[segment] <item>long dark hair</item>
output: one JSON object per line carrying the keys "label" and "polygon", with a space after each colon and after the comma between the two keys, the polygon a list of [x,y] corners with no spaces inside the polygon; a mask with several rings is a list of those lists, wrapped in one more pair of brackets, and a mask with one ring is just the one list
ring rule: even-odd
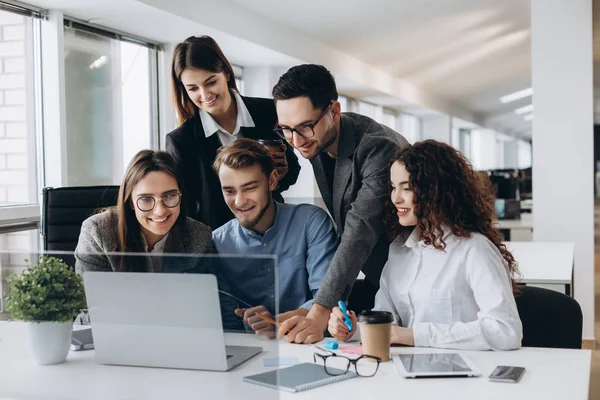
{"label": "long dark hair", "polygon": [[[118,218],[117,231],[118,240],[114,251],[127,253],[132,252],[145,252],[140,225],[136,218],[132,196],[132,192],[135,186],[150,172],[164,172],[175,178],[182,194],[179,216],[172,229],[177,234],[177,229],[173,229],[180,226],[185,222],[187,209],[186,204],[185,188],[182,176],[172,156],[166,152],[150,150],[142,150],[135,155],[129,164],[124,175],[119,191],[116,209]],[[134,261],[140,257],[130,257],[127,263],[123,262],[125,257],[121,257],[120,270],[127,271],[146,270]]]}
{"label": "long dark hair", "polygon": [[201,69],[217,73],[222,72],[226,74],[228,86],[230,90],[238,91],[232,66],[223,53],[216,41],[207,35],[199,37],[191,36],[183,42],[178,44],[175,49],[173,54],[171,76],[173,99],[175,107],[178,113],[178,121],[179,125],[183,124],[187,119],[193,117],[197,108],[188,96],[181,80],[181,74],[186,68]]}
{"label": "long dark hair", "polygon": [[[502,242],[502,234],[493,226],[494,206],[495,198],[490,180],[487,176],[474,170],[471,164],[462,153],[448,145],[434,140],[425,140],[398,151],[389,167],[396,162],[403,164],[410,175],[409,183],[414,195],[414,211],[418,221],[417,226],[421,230],[423,242],[440,250],[445,249],[446,245],[443,239],[443,227],[447,227],[456,237],[469,237],[474,232],[482,234],[493,243],[507,263],[513,284],[513,290],[517,290],[513,280],[519,273],[517,264],[513,256]],[[395,238],[401,231],[396,208],[388,196],[386,209],[385,222],[390,239]]]}

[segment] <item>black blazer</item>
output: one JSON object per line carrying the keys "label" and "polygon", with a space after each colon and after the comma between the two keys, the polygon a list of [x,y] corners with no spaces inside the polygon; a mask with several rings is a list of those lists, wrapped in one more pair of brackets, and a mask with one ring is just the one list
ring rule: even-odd
{"label": "black blazer", "polygon": [[[195,115],[166,136],[166,149],[175,159],[183,173],[189,207],[187,215],[209,226],[214,230],[234,218],[224,200],[218,176],[212,168],[218,149],[221,145],[218,135],[214,134],[206,139],[198,109]],[[276,109],[272,99],[241,97],[244,102],[255,124],[254,128],[242,127],[241,132],[243,137],[253,139],[271,139],[280,138],[272,131],[277,121]],[[289,171],[280,182],[274,195],[280,198],[280,193],[287,189],[297,181],[300,168],[298,160],[291,147],[286,143],[287,149],[286,153]]]}

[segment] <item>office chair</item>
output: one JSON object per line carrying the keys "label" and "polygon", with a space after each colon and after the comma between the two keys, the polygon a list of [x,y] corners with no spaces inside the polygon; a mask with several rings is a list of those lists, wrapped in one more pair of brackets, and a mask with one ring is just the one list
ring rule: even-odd
{"label": "office chair", "polygon": [[[116,205],[117,201],[119,186],[81,186],[83,187],[43,188],[42,225],[43,249],[51,251],[63,251],[71,253],[75,250],[83,221],[93,214],[99,209]],[[73,255],[68,253],[61,257],[68,265],[74,268],[75,260]]]}
{"label": "office chair", "polygon": [[582,345],[582,330],[583,318],[581,308],[576,300],[564,294],[552,290],[529,286],[520,286],[521,293],[515,296],[516,303],[523,327],[523,335],[522,346],[533,347],[567,348],[580,349]]}
{"label": "office chair", "polygon": [[355,280],[355,282],[351,292],[348,299],[348,309],[354,311],[358,315],[362,311],[367,310],[371,310],[374,306],[374,302],[377,289],[376,287],[362,279]]}

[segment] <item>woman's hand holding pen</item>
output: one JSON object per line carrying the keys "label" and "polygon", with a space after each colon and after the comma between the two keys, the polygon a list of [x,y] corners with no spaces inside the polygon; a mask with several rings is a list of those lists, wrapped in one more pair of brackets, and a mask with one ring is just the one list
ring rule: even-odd
{"label": "woman's hand holding pen", "polygon": [[328,325],[328,329],[331,335],[338,340],[347,341],[353,336],[356,331],[357,327],[357,320],[356,316],[354,312],[350,310],[347,311],[348,315],[352,321],[352,332],[350,332],[348,328],[344,322],[345,318],[343,313],[339,307],[334,307],[331,312],[329,321]]}
{"label": "woman's hand holding pen", "polygon": [[257,334],[263,334],[268,336],[272,336],[272,333],[275,332],[275,325],[266,321],[255,314],[261,314],[270,319],[274,319],[270,313],[263,305],[251,308],[243,308],[235,310],[235,314],[243,318],[243,321],[249,325]]}

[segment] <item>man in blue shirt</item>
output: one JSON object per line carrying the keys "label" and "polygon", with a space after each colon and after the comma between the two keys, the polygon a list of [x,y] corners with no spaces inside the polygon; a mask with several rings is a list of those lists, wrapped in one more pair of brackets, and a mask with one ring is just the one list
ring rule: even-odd
{"label": "man in blue shirt", "polygon": [[[337,248],[337,237],[331,220],[325,211],[318,207],[308,204],[292,205],[273,202],[273,194],[278,182],[277,170],[273,168],[272,157],[264,146],[251,139],[239,139],[222,148],[217,156],[213,166],[219,177],[225,202],[236,217],[213,232],[213,241],[217,252],[223,254],[263,255],[274,255],[278,257],[279,320],[283,321],[295,315],[306,316]],[[257,333],[273,332],[276,327],[255,314],[262,314],[270,319],[275,312],[275,275],[269,266],[264,266],[264,259],[257,260],[247,257],[242,260],[223,257],[221,271],[228,281],[234,296],[255,307],[243,308],[239,305],[234,314],[243,319]],[[224,321],[231,321],[230,315],[224,315]],[[225,305],[223,314],[230,312]]]}

